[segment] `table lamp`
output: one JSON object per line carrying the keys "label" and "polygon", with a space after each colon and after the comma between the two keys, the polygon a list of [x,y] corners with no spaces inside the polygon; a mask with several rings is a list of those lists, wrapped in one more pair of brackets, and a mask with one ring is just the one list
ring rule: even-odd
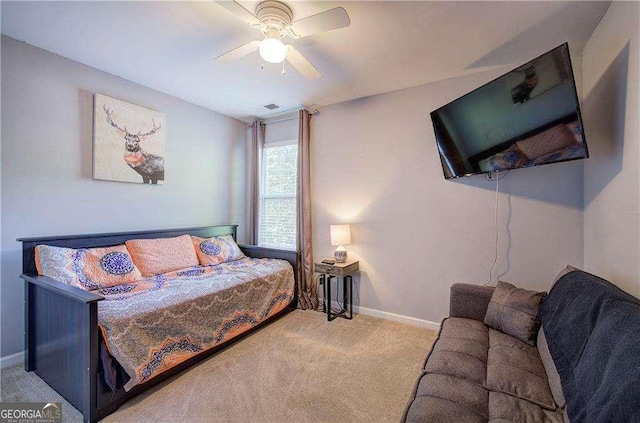
{"label": "table lamp", "polygon": [[351,244],[351,239],[350,224],[341,224],[339,225],[330,225],[331,243],[334,246],[338,246],[334,253],[334,257],[337,263],[341,263],[345,262],[347,258],[347,252],[343,245]]}

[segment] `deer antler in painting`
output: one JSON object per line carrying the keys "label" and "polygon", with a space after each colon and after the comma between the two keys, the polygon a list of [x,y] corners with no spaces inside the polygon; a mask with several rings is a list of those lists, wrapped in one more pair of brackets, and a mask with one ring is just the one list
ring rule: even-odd
{"label": "deer antler in painting", "polygon": [[111,110],[105,105],[104,104],[103,107],[107,117],[106,119],[109,124],[118,130],[124,133],[128,134],[128,132],[125,125],[124,129],[119,127],[111,118],[111,114],[113,113],[113,110]]}
{"label": "deer antler in painting", "polygon": [[139,131],[137,135],[140,137],[146,137],[152,135],[158,130],[161,128],[161,124],[157,126],[156,125],[155,121],[152,117],[153,128],[152,130],[144,134],[139,133],[142,131]]}

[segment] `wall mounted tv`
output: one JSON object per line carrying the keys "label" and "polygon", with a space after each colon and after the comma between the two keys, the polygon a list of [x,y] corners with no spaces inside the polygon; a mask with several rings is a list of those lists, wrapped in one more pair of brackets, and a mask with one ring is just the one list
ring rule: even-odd
{"label": "wall mounted tv", "polygon": [[566,43],[430,113],[444,173],[446,179],[587,158],[588,154],[568,47]]}

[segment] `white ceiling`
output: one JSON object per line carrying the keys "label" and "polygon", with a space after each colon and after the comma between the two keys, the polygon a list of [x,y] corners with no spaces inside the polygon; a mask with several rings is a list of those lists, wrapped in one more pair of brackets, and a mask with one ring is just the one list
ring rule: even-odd
{"label": "white ceiling", "polygon": [[[214,57],[243,43],[260,38],[261,34],[213,1],[180,2],[107,2],[85,1],[12,2],[2,1],[1,28],[3,34],[99,69],[235,118],[248,121],[255,116],[266,116],[270,113],[260,106],[275,102],[286,110],[302,106],[321,106],[503,66],[515,66],[567,41],[573,54],[580,54],[587,40],[606,11],[609,2],[576,1],[560,2],[435,2],[361,1],[329,2],[321,1],[289,2],[296,20],[337,6],[343,6],[351,17],[351,26],[315,36],[291,41],[322,73],[322,78],[311,81],[305,79],[288,66],[286,75],[281,75],[281,65],[265,64],[265,69],[260,71],[260,59],[257,53],[226,65],[213,62]],[[245,8],[254,11],[257,1],[240,1]]]}

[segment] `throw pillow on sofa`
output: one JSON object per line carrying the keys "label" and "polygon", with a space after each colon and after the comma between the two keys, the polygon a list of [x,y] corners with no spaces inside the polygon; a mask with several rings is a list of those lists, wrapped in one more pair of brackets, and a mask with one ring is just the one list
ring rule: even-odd
{"label": "throw pillow on sofa", "polygon": [[226,262],[234,261],[244,258],[245,256],[240,249],[231,235],[224,235],[208,238],[203,238],[191,236],[192,241],[195,248],[198,259],[201,265],[206,266],[217,265]]}
{"label": "throw pillow on sofa", "polygon": [[176,237],[168,238],[142,239],[130,240],[126,241],[126,246],[134,262],[144,277],[148,277],[169,272],[199,265],[197,256],[189,235],[183,235]]}
{"label": "throw pillow on sofa", "polygon": [[499,281],[492,296],[485,316],[484,323],[493,328],[507,334],[515,337],[531,345],[535,345],[535,341],[540,324],[538,316],[538,311],[546,295],[546,292],[538,292],[518,288],[511,284],[505,282]]}
{"label": "throw pillow on sofa", "polygon": [[101,289],[134,282],[143,279],[140,271],[134,264],[124,244],[112,247],[81,249],[76,249],[43,245],[38,245],[35,249],[35,261],[38,274],[49,277],[76,287],[87,290]]}

